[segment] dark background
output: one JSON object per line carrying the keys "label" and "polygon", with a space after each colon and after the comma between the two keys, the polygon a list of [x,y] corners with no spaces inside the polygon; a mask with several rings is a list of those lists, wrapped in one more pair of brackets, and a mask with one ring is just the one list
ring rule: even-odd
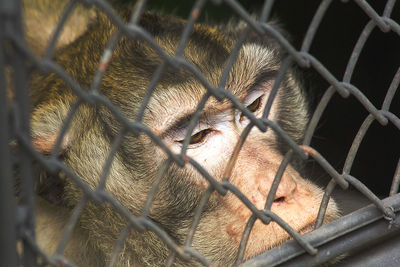
{"label": "dark background", "polygon": [[[310,52],[315,57],[340,81],[343,77],[346,66],[356,42],[369,19],[362,9],[356,4],[352,2],[333,1],[325,15],[314,39]],[[350,174],[359,179],[378,195],[387,197],[400,155],[400,132],[390,123],[385,127],[374,121],[361,144]],[[390,84],[400,64],[400,37],[393,32],[383,33],[376,27],[370,36],[362,52],[354,72],[351,83],[361,90],[379,110]],[[364,107],[352,96],[346,99],[335,93],[324,113],[317,129],[311,145],[316,149],[341,173],[349,149],[357,132],[368,114]],[[275,3],[273,10],[273,17],[278,19],[292,37],[291,43],[299,50],[308,27],[321,1],[317,0],[280,0]],[[174,1],[154,0],[149,2],[149,8],[159,10],[182,17],[187,18],[195,1]],[[313,69],[304,71],[304,81],[307,89],[313,97],[312,105],[315,107],[322,95],[330,85],[317,73]],[[226,5],[217,6],[209,2],[201,13],[200,21],[216,22],[223,23],[233,17],[237,17],[233,11]],[[264,1],[239,1],[244,8],[250,12],[256,14],[260,11]],[[400,94],[399,89],[392,102],[390,111],[400,117]],[[386,1],[368,1],[378,14],[382,14]],[[400,4],[396,3],[391,18],[400,24]],[[311,162],[311,168],[317,177],[321,175],[317,164]]]}

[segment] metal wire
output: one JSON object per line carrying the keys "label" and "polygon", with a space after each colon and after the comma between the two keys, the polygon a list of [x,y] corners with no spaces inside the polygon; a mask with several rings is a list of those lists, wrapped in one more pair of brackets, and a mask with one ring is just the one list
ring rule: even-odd
{"label": "metal wire", "polygon": [[[3,266],[17,266],[18,262],[26,267],[41,264],[73,266],[70,259],[65,258],[63,254],[66,244],[88,201],[109,203],[127,222],[120,234],[109,262],[109,266],[115,266],[126,239],[132,229],[140,232],[151,231],[160,238],[171,251],[165,265],[172,266],[178,258],[185,260],[194,259],[205,267],[213,264],[192,246],[193,241],[201,216],[213,194],[226,195],[229,191],[253,213],[244,231],[238,250],[235,266],[275,266],[281,264],[308,266],[325,263],[357,246],[353,240],[368,242],[361,232],[370,233],[368,237],[378,239],[399,232],[399,222],[400,198],[398,194],[400,181],[400,160],[395,169],[389,198],[382,200],[357,178],[351,175],[353,164],[365,136],[376,119],[382,126],[392,124],[400,131],[400,118],[390,108],[400,84],[400,67],[396,72],[381,107],[375,106],[362,91],[352,83],[352,77],[360,56],[373,31],[392,32],[400,38],[400,24],[391,17],[396,1],[388,0],[381,16],[366,0],[353,0],[369,19],[355,44],[342,80],[337,79],[321,61],[309,52],[315,36],[333,1],[325,0],[321,2],[309,26],[300,50],[296,49],[284,35],[268,23],[275,1],[265,1],[258,21],[235,0],[213,1],[217,5],[224,3],[249,26],[239,37],[232,49],[216,88],[207,80],[197,66],[184,59],[183,55],[191,33],[207,1],[199,0],[194,3],[174,55],[170,55],[159,46],[153,36],[140,26],[139,21],[146,8],[147,1],[138,1],[131,13],[129,23],[125,23],[105,0],[71,0],[66,7],[48,45],[43,58],[37,58],[24,41],[21,16],[21,1],[0,0],[0,154],[2,159],[0,163],[0,216],[7,219],[0,222],[0,256]],[[104,13],[118,29],[107,44],[89,90],[85,90],[60,66],[52,58],[56,43],[65,24],[78,3],[89,5]],[[104,165],[99,185],[94,190],[57,156],[73,117],[82,104],[95,105],[107,109],[123,128],[113,141],[112,146]],[[207,90],[191,118],[181,153],[176,155],[154,132],[143,123],[145,111],[163,74],[169,66],[183,68],[192,74]],[[257,119],[235,95],[225,89],[225,83],[242,46],[251,30],[260,35],[267,34],[276,40],[287,53],[279,70],[261,119]],[[120,108],[99,92],[103,76],[121,35],[134,40],[139,38],[147,43],[162,59],[151,79],[135,120],[131,121],[123,115]],[[186,154],[191,135],[207,101],[211,97],[221,100],[227,99],[251,121],[242,134],[224,171],[224,178],[221,182],[206,171],[200,164]],[[135,216],[112,195],[105,191],[105,186],[115,155],[127,134],[144,134],[165,152],[167,158],[159,168],[149,192],[142,214]],[[271,206],[286,166],[290,163],[294,153],[304,160],[310,155],[332,179],[326,189],[315,225],[316,230],[306,235],[300,235],[281,218],[271,211]],[[27,60],[46,74],[52,72],[66,83],[77,97],[77,101],[69,111],[50,155],[45,156],[37,152],[31,144],[29,118],[28,69]],[[50,173],[64,172],[84,194],[70,216],[55,255],[48,255],[40,249],[35,239],[34,220],[35,202],[33,161],[37,162]],[[239,189],[229,182],[238,155],[250,131],[255,125],[260,131],[273,130],[289,147],[277,173],[263,209],[259,210]],[[190,165],[208,180],[208,186],[195,210],[190,228],[184,242],[180,244],[164,229],[149,218],[150,210],[163,178],[172,163],[181,166]],[[302,144],[298,145],[278,124],[268,119],[275,96],[283,78],[293,62],[301,67],[314,69],[329,85],[313,114]],[[312,136],[327,106],[336,93],[345,98],[353,95],[367,115],[352,143],[341,173],[322,155],[310,146]],[[260,256],[243,263],[244,253],[251,231],[257,219],[267,225],[272,220],[289,233],[293,240]],[[372,204],[365,209],[321,227],[330,197],[337,184],[345,190],[351,185],[369,199]],[[12,176],[9,145],[11,139],[16,139],[20,148],[16,155],[20,173],[20,191],[17,203],[12,191]],[[7,68],[14,70],[15,97],[7,104]],[[17,241],[22,242],[23,254],[17,251]],[[13,132],[16,136],[7,136]]]}

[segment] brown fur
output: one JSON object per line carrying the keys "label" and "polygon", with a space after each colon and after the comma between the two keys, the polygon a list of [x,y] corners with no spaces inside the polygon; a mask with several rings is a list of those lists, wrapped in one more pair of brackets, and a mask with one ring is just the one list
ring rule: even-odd
{"label": "brown fur", "polygon": [[[62,13],[68,2],[64,0],[23,0],[24,10],[23,16],[24,20],[24,26],[26,30],[26,37],[31,47],[37,54],[42,55],[53,34]],[[60,48],[65,46],[75,40],[87,30],[87,25],[96,17],[96,13],[94,9],[88,9],[79,4],[78,4],[67,20],[56,43],[56,48]]]}
{"label": "brown fur", "polygon": [[[107,108],[99,104],[82,104],[77,111],[62,142],[61,152],[63,161],[94,190],[98,186],[105,162],[109,154],[112,141],[123,127]],[[149,82],[162,59],[147,43],[122,36],[119,41],[102,81],[100,92],[116,105],[127,119],[134,121]],[[104,189],[135,215],[140,215],[155,176],[166,156],[147,135],[127,134],[115,157]],[[242,232],[251,213],[231,192],[224,197],[213,193],[194,236],[193,246],[218,267],[231,265],[235,259]],[[179,244],[183,244],[192,220],[195,209],[208,183],[191,165],[180,168],[173,163],[162,181],[151,208],[149,218],[162,228]],[[65,31],[54,60],[67,71],[85,90],[89,89],[106,44],[116,27],[104,15],[82,10],[72,14],[83,21],[82,31],[75,32],[74,18]],[[108,203],[99,205],[89,201],[64,251],[65,256],[80,266],[103,266],[110,260],[115,242],[128,222]],[[257,208],[262,209],[272,181],[285,152],[280,139],[271,129],[264,134],[254,128],[241,150],[230,179],[253,203]],[[32,119],[32,136],[35,147],[42,153],[50,152],[69,111],[77,97],[63,80],[53,73],[43,74],[36,72],[31,75]],[[162,137],[175,122],[176,114],[191,114],[206,90],[190,71],[183,68],[177,69],[169,66],[163,75],[146,110],[144,124]],[[293,166],[288,166],[276,195],[272,210],[298,231],[314,222],[322,195],[321,190],[303,178]],[[236,38],[234,29],[225,30],[198,24],[194,28],[184,53],[184,58],[199,69],[212,85],[217,86],[225,63]],[[248,90],[259,78],[260,73],[272,73],[278,69],[283,53],[275,41],[267,37],[259,40],[251,40],[243,46],[228,78],[226,88],[243,100]],[[39,245],[48,253],[54,253],[64,225],[72,210],[82,197],[81,189],[67,177],[61,184],[63,193],[57,196],[60,202],[50,203],[50,197],[38,200],[37,231]],[[296,79],[290,72],[283,82],[272,109],[270,118],[278,122],[297,143],[301,140],[308,119],[306,102]],[[132,230],[118,258],[118,266],[159,266],[165,263],[170,251],[155,233]],[[182,20],[167,16],[144,14],[140,23],[167,53],[173,55],[185,24]],[[274,222],[268,225],[256,221],[244,257],[249,258],[283,242],[290,236]],[[218,180],[222,180],[224,168],[241,131],[237,126],[229,134],[218,157],[210,158],[205,155],[191,155],[193,149],[187,152],[193,157]],[[40,38],[45,44],[49,38],[36,36],[38,22],[54,30],[53,19],[36,14],[35,6],[26,5],[27,13],[26,25],[28,40]],[[204,108],[210,114],[225,112],[231,116],[235,112],[227,100],[220,102],[211,97]],[[338,216],[335,204],[331,201],[327,213],[327,222]],[[187,262],[179,258],[175,264],[184,266],[200,264],[194,260]],[[163,141],[173,150],[176,144],[168,140],[168,133]],[[40,43],[36,51],[43,54],[43,44]],[[79,13],[90,14],[88,19]],[[260,86],[271,86],[265,81]]]}

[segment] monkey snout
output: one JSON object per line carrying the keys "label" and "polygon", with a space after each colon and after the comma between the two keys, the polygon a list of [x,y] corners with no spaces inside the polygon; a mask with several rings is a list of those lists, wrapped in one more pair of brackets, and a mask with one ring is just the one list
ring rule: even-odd
{"label": "monkey snout", "polygon": [[[257,208],[261,209],[264,208],[267,199],[271,189],[272,184],[272,180],[264,177],[263,179],[256,179],[252,181],[256,187],[251,191],[251,187],[245,188],[241,188],[241,190],[246,191],[247,189],[248,196],[251,196],[251,201],[255,204]],[[283,176],[273,199],[273,205],[280,205],[284,204],[287,205],[292,203],[296,198],[297,185],[294,179],[290,178],[292,177]]]}
{"label": "monkey snout", "polygon": [[279,203],[288,202],[293,199],[296,191],[297,185],[295,181],[290,177],[284,176],[282,179],[274,198],[274,203]]}
{"label": "monkey snout", "polygon": [[[291,202],[291,200],[295,199],[295,196],[297,188],[297,184],[295,180],[289,175],[285,173],[282,178],[278,187],[275,194],[273,202],[274,204],[283,203],[287,203]],[[258,184],[257,189],[258,193],[262,196],[261,202],[265,203],[272,186],[273,180],[275,175],[270,175],[272,176],[262,177],[264,178],[253,181]]]}

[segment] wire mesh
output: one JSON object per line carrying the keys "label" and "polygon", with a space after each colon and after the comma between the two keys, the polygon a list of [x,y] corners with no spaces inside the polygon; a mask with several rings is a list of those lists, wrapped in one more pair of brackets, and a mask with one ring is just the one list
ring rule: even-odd
{"label": "wire mesh", "polygon": [[[282,33],[268,23],[275,1],[265,1],[257,20],[235,0],[211,1],[215,5],[225,4],[250,27],[241,33],[230,54],[217,86],[213,86],[196,66],[184,59],[183,55],[196,22],[207,1],[199,0],[194,3],[174,55],[167,53],[146,30],[140,26],[140,19],[146,11],[146,1],[137,1],[131,12],[129,22],[125,23],[106,0],[70,1],[64,10],[57,26],[42,57],[37,57],[25,42],[21,16],[21,2],[2,0],[0,4],[0,86],[1,92],[0,129],[1,177],[0,184],[1,242],[0,246],[2,266],[34,266],[38,265],[73,266],[72,260],[64,256],[64,251],[74,228],[89,202],[109,205],[128,221],[116,240],[114,251],[110,253],[109,266],[115,266],[131,229],[141,232],[152,232],[162,240],[170,250],[166,266],[174,265],[178,259],[193,260],[208,267],[213,263],[192,245],[201,216],[213,194],[225,195],[229,192],[235,195],[252,213],[241,239],[235,262],[235,266],[275,266],[279,265],[312,266],[328,262],[347,253],[352,249],[398,234],[400,199],[398,193],[400,178],[400,160],[395,171],[389,197],[382,200],[357,178],[350,174],[362,141],[375,120],[383,126],[390,124],[400,131],[400,118],[391,111],[391,104],[398,90],[400,81],[400,67],[394,75],[381,107],[374,105],[363,92],[350,82],[360,55],[372,31],[393,32],[400,38],[400,24],[390,17],[397,1],[388,0],[382,15],[378,14],[367,1],[358,0],[354,1],[369,19],[356,42],[342,79],[338,79],[309,51],[315,36],[332,2],[327,0],[321,2],[309,26],[300,49],[296,49]],[[78,3],[96,8],[105,14],[118,29],[109,39],[88,90],[74,80],[53,58],[57,41],[66,22]],[[169,66],[184,68],[200,82],[207,90],[193,113],[180,153],[175,153],[143,122],[146,109],[163,74]],[[81,106],[87,103],[104,107],[111,113],[122,129],[113,141],[97,187],[93,189],[59,157],[65,137],[73,119]],[[263,115],[261,119],[256,118],[237,97],[225,89],[226,81],[240,50],[250,31],[274,38],[287,53],[280,66]],[[203,166],[186,154],[192,133],[207,101],[211,96],[219,100],[227,99],[251,121],[242,133],[224,173],[225,180],[219,181],[207,172]],[[100,92],[103,77],[121,37],[145,40],[163,59],[152,76],[135,120],[127,119],[119,108]],[[270,209],[284,171],[295,154],[304,160],[311,156],[331,178],[321,203],[315,230],[305,235],[301,235]],[[113,160],[127,134],[146,135],[165,152],[167,158],[158,169],[141,212],[136,216],[105,189],[106,184]],[[235,160],[253,127],[263,131],[271,129],[284,140],[290,149],[286,154],[276,175],[264,208],[260,210],[228,179],[235,165]],[[182,166],[190,165],[200,173],[209,183],[195,210],[189,231],[184,242],[178,242],[161,226],[148,217],[163,177],[173,165]],[[31,140],[28,77],[32,66],[43,72],[54,73],[66,83],[77,97],[77,101],[68,112],[54,146],[47,155],[40,154],[34,147]],[[285,75],[293,63],[303,68],[312,68],[330,84],[313,113],[302,144],[298,145],[277,123],[268,119],[274,98]],[[71,212],[55,254],[47,255],[36,242],[34,216],[36,172],[32,161],[53,174],[64,173],[83,193],[81,199]],[[345,98],[352,95],[368,113],[349,149],[342,172],[338,172],[323,155],[310,146],[313,135],[324,111],[336,93]],[[268,225],[272,220],[289,233],[293,240],[244,262],[245,249],[252,227],[257,219]],[[350,185],[364,195],[372,205],[321,227],[329,200],[336,185],[347,190]],[[13,165],[18,164],[18,194],[13,194],[15,177]],[[10,79],[14,89],[12,101],[9,96]],[[11,76],[7,68],[12,69]]]}

